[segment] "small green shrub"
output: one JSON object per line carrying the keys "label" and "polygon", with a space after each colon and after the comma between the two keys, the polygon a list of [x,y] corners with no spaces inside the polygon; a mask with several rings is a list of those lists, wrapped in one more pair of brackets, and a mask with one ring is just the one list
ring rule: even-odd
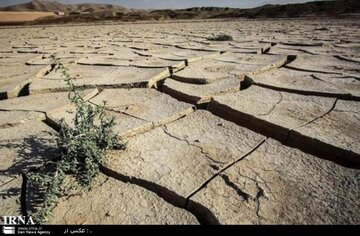
{"label": "small green shrub", "polygon": [[[100,164],[102,163],[105,152],[110,149],[125,149],[125,145],[118,138],[116,134],[112,130],[115,124],[114,119],[106,117],[105,112],[105,103],[101,106],[87,103],[76,90],[72,78],[63,64],[56,62],[55,69],[61,72],[69,88],[69,92],[68,97],[75,106],[73,122],[73,126],[67,124],[63,118],[60,123],[60,130],[57,136],[57,145],[60,150],[60,155],[57,162],[52,163],[52,171],[46,174],[36,173],[29,174],[29,180],[34,183],[44,191],[44,200],[43,207],[35,214],[35,219],[38,223],[42,223],[46,222],[49,216],[58,199],[66,190],[64,186],[64,181],[67,175],[75,179],[78,186],[83,187],[90,186],[93,179],[100,171]],[[68,190],[74,186],[70,186]]]}
{"label": "small green shrub", "polygon": [[233,39],[234,38],[230,35],[224,34],[220,34],[220,35],[209,37],[208,36],[207,40],[214,41],[232,41]]}

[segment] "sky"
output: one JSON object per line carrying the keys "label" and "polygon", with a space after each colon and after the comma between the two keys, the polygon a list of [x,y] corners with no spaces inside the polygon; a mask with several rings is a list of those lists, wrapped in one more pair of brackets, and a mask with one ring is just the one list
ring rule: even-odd
{"label": "sky", "polygon": [[[175,8],[180,8],[201,7],[206,6],[225,7],[244,8],[248,8],[260,6],[267,4],[281,4],[294,3],[309,2],[309,0],[220,0],[158,0],[57,0],[57,2],[66,3],[99,3],[114,4],[123,6],[129,8],[152,9]],[[23,3],[32,1],[30,0],[0,0],[0,7]]]}

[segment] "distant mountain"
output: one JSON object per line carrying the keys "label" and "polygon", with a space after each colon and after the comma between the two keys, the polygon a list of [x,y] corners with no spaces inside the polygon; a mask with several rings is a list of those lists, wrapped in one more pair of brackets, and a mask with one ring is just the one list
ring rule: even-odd
{"label": "distant mountain", "polygon": [[104,4],[92,4],[88,3],[82,4],[62,4],[55,1],[37,0],[33,0],[32,2],[10,6],[4,8],[0,8],[0,11],[16,11],[23,12],[27,11],[48,12],[63,12],[67,13],[74,12],[111,12],[130,12],[127,8],[120,6],[116,5]]}
{"label": "distant mountain", "polygon": [[[360,17],[360,0],[347,0],[319,1],[296,4],[274,5],[270,4],[250,9],[243,9],[223,7],[197,7],[185,9],[144,10],[140,10],[128,9],[121,6],[104,4],[63,4],[53,1],[35,0],[29,3],[12,6],[0,9],[0,11],[16,11],[65,12],[66,16],[56,17],[49,17],[38,19],[28,24],[50,24],[73,23],[85,23],[97,21],[131,21],[148,20],[153,21],[176,20],[203,19],[230,18],[284,18],[307,17]],[[69,14],[74,12],[79,14]],[[88,14],[80,14],[85,12]]]}
{"label": "distant mountain", "polygon": [[298,4],[274,5],[270,4],[248,10],[245,15],[249,17],[291,17],[314,16],[336,16],[355,13],[360,13],[360,0],[334,0],[332,1],[317,1]]}
{"label": "distant mountain", "polygon": [[270,4],[250,9],[225,8],[211,7],[199,7],[175,10],[155,10],[150,12],[156,15],[160,15],[166,19],[193,19],[216,18],[242,17],[251,18],[267,18],[290,17],[319,16],[338,16],[346,14],[360,13],[360,0],[336,0],[332,1],[317,1],[298,4],[285,4],[281,5],[277,4]]}

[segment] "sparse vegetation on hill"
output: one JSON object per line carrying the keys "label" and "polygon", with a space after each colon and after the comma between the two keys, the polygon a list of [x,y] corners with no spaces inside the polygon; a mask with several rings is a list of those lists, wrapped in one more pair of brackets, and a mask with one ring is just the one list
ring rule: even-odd
{"label": "sparse vegetation on hill", "polygon": [[0,8],[0,11],[38,11],[65,12],[67,15],[60,17],[48,17],[34,21],[33,24],[82,23],[107,20],[122,21],[156,20],[160,21],[167,20],[209,19],[228,18],[236,18],[240,17],[247,18],[260,18],[299,17],[313,16],[335,17],[353,14],[360,14],[360,1],[356,0],[317,1],[298,4],[288,4],[284,5],[270,4],[250,9],[243,9],[224,7],[197,7],[185,9],[178,9],[174,10],[170,9],[156,10],[149,11],[147,10],[137,10],[127,9],[121,6],[101,4],[62,4],[55,2],[50,2],[43,0],[34,0],[33,2],[11,6],[4,8]]}

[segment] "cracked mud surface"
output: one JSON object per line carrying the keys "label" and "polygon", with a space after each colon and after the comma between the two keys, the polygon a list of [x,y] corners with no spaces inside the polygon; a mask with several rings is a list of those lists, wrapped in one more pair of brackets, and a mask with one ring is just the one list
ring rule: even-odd
{"label": "cracked mud surface", "polygon": [[[69,102],[64,81],[51,65],[51,54],[66,65],[84,99],[91,104],[100,104],[106,100],[106,114],[116,117],[115,131],[128,143],[125,151],[110,151],[102,168],[102,172],[90,190],[84,190],[61,198],[49,223],[60,224],[360,224],[360,106],[360,59],[359,22],[351,20],[267,20],[249,21],[118,25],[106,26],[67,26],[1,29],[0,46],[0,215],[19,215],[24,209],[19,200],[26,188],[22,173],[41,166],[53,158],[57,151],[54,135],[62,117],[71,123],[73,105]],[[218,42],[205,39],[220,32],[232,35],[233,41]],[[313,30],[326,25],[327,31]],[[26,206],[31,208],[31,193]]]}
{"label": "cracked mud surface", "polygon": [[91,190],[85,191],[81,194],[62,198],[54,211],[55,216],[49,223],[54,224],[198,224],[198,222],[192,214],[183,209],[175,207],[162,199],[155,194],[141,187],[128,183],[124,183],[112,178],[104,176],[102,173],[95,181]]}

